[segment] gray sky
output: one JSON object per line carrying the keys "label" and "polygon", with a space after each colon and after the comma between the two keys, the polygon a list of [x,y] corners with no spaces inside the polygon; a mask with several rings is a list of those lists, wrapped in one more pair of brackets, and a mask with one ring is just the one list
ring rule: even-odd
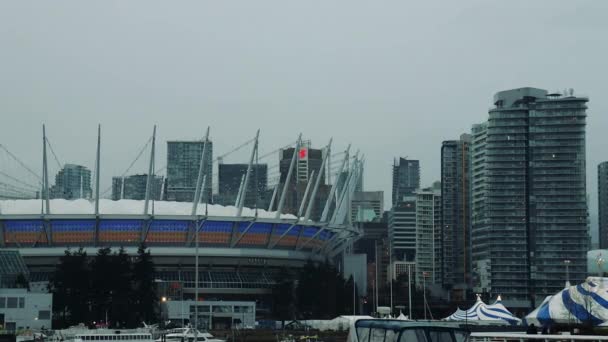
{"label": "gray sky", "polygon": [[[40,125],[46,122],[50,141],[62,162],[81,163],[93,168],[96,123],[103,124],[103,184],[108,186],[112,175],[121,174],[150,135],[154,122],[159,126],[159,140],[200,138],[210,124],[216,152],[226,151],[253,136],[257,127],[262,129],[261,151],[270,150],[293,141],[300,131],[319,148],[333,135],[338,150],[351,142],[367,156],[365,183],[367,190],[384,190],[389,204],[392,157],[403,156],[420,159],[423,186],[439,179],[441,141],[458,137],[474,124],[485,120],[495,91],[524,86],[561,90],[574,87],[576,94],[589,96],[587,140],[588,191],[594,231],[597,218],[596,164],[608,158],[605,146],[608,118],[606,66],[608,59],[608,1],[517,1],[369,1],[347,0],[319,1],[143,1],[1,1],[0,9],[0,142],[37,170],[40,166]],[[165,144],[161,144],[158,164],[165,164]],[[245,160],[246,150],[226,162]],[[146,167],[138,164],[141,173]]]}

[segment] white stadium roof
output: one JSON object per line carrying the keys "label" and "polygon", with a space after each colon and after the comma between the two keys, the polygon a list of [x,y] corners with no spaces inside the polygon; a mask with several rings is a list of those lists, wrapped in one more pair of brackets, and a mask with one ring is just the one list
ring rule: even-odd
{"label": "white stadium roof", "polygon": [[[99,208],[100,214],[131,215],[138,215],[143,214],[144,208],[144,201],[136,200],[122,200],[114,201],[107,199],[100,199]],[[50,212],[53,214],[94,214],[94,206],[95,202],[84,199],[72,200],[54,199],[50,201]],[[0,215],[23,215],[40,214],[41,210],[41,200],[0,200]],[[184,202],[154,201],[154,205],[150,202],[149,212],[152,212],[152,204],[154,207],[154,215],[190,215],[192,208],[192,203]],[[207,205],[207,216],[217,216],[234,217],[237,211],[236,207],[232,206],[212,205]],[[277,212],[269,212],[259,208],[257,217],[261,218],[274,219]],[[247,208],[243,208],[242,216],[247,217],[255,217],[255,209]],[[197,209],[197,215],[206,215],[206,205],[200,204]],[[289,214],[281,214],[280,219],[296,219],[296,216]]]}

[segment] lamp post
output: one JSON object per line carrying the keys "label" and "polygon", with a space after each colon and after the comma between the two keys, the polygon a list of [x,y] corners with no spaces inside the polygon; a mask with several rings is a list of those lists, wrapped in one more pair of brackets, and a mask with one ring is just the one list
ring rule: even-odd
{"label": "lamp post", "polygon": [[159,305],[160,313],[160,325],[159,325],[162,329],[164,326],[164,322],[165,322],[163,310],[163,302],[164,304],[167,300],[167,298],[166,296],[162,296],[160,299]]}
{"label": "lamp post", "polygon": [[565,266],[566,270],[566,287],[570,286],[569,277],[569,266],[571,262],[572,261],[568,259],[564,259],[563,262]]}

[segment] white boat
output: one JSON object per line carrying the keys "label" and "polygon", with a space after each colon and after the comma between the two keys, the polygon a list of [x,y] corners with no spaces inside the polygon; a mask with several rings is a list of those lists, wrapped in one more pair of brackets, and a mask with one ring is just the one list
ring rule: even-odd
{"label": "white boat", "polygon": [[457,327],[453,324],[447,324],[444,322],[410,321],[387,319],[356,319],[351,322],[347,342],[383,342],[387,341],[396,342],[469,342],[470,331]]}
{"label": "white boat", "polygon": [[[156,342],[195,342],[195,329],[190,327],[185,328],[179,328],[168,330],[165,335],[161,339],[157,339]],[[196,342],[225,342],[225,340],[217,339],[211,334],[207,332],[196,331]]]}
{"label": "white boat", "polygon": [[97,329],[75,328],[71,328],[65,330],[57,331],[52,340],[54,341],[77,342],[87,342],[91,341],[104,342],[154,342],[151,332],[147,329]]}

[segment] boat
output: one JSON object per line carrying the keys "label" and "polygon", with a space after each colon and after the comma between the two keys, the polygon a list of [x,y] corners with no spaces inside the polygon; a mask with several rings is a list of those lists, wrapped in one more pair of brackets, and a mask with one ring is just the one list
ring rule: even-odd
{"label": "boat", "polygon": [[196,334],[196,342],[225,342],[225,340],[217,339],[211,334],[207,332],[201,332],[191,327],[181,328],[171,329],[165,332],[161,338],[156,340],[156,342],[195,342],[195,332]]}
{"label": "boat", "polygon": [[104,342],[111,342],[115,341],[126,342],[154,342],[151,332],[147,329],[88,329],[85,327],[72,327],[68,329],[56,331],[50,340],[54,342],[60,341],[71,342],[87,342],[91,341]]}
{"label": "boat", "polygon": [[456,327],[452,324],[446,324],[441,322],[417,321],[409,321],[390,319],[360,319],[352,321],[347,340],[349,342],[385,342],[385,341],[398,342],[468,342],[470,334],[468,330]]}

